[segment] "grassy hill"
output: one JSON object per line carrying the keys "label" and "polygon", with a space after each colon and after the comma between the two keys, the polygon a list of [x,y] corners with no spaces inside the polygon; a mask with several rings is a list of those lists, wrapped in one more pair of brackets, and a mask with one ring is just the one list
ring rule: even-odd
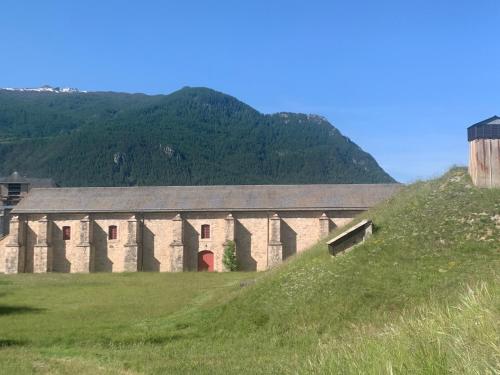
{"label": "grassy hill", "polygon": [[236,184],[353,183],[378,183],[394,181],[371,156],[342,134],[326,120],[318,116],[291,113],[263,114],[231,96],[205,88],[185,88],[171,94],[154,96],[106,92],[62,94],[58,93],[21,92],[0,90],[0,175],[8,175],[14,170],[33,177],[51,177],[63,186],[193,185]]}
{"label": "grassy hill", "polygon": [[369,241],[343,256],[330,258],[323,242],[268,273],[168,274],[21,275],[0,277],[0,367],[8,373],[96,373],[100,374],[175,373],[246,373],[408,374],[498,374],[500,370],[500,190],[478,189],[472,186],[464,169],[454,169],[440,179],[413,184],[386,203],[366,213],[376,223],[376,231]]}

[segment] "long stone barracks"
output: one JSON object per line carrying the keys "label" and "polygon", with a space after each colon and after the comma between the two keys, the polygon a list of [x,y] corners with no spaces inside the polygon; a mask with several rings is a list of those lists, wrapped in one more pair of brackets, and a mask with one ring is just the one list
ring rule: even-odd
{"label": "long stone barracks", "polygon": [[390,197],[401,187],[397,184],[342,185],[260,185],[222,186],[70,188],[47,188],[33,189],[12,211],[8,235],[0,241],[0,272],[6,273],[159,271],[164,272],[193,271],[224,271],[222,260],[225,244],[234,240],[240,270],[267,270],[293,254],[303,251],[329,233],[333,228],[345,225],[361,212]]}

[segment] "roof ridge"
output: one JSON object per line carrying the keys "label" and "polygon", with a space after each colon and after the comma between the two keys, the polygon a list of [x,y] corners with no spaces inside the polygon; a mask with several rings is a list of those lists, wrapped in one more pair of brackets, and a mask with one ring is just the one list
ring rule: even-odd
{"label": "roof ridge", "polygon": [[232,188],[230,187],[238,188],[249,187],[282,188],[291,187],[295,188],[300,187],[340,187],[363,186],[372,186],[376,187],[381,186],[403,186],[404,184],[399,183],[373,183],[343,184],[266,184],[260,184],[254,185],[250,184],[246,185],[151,185],[129,186],[81,186],[73,187],[75,186],[61,187],[52,187],[32,188],[31,190],[75,189],[127,189],[150,188],[209,188],[213,189],[218,188]]}
{"label": "roof ridge", "polygon": [[468,129],[469,129],[476,126],[485,125],[495,120],[499,120],[500,118],[499,116],[495,115],[491,117],[476,123],[468,127]]}
{"label": "roof ridge", "polygon": [[14,211],[18,213],[57,212],[149,212],[180,211],[226,211],[237,210],[241,211],[266,210],[315,209],[319,210],[346,209],[365,209],[390,196],[400,189],[402,184],[319,184],[297,185],[239,185],[174,187],[170,186],[136,187],[110,187],[102,188],[96,187],[78,188],[34,188],[28,194],[16,207]]}

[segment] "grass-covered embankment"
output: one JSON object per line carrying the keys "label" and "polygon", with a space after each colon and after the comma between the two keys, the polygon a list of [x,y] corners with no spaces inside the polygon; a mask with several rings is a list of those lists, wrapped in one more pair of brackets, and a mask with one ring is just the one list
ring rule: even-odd
{"label": "grass-covered embankment", "polygon": [[[344,256],[330,258],[323,242],[271,272],[259,274],[211,274],[57,275],[23,275],[0,278],[1,297],[0,334],[4,344],[0,351],[0,366],[12,372],[69,373],[296,373],[397,374],[498,373],[500,369],[499,345],[500,191],[473,188],[464,169],[454,169],[441,179],[413,184],[389,201],[364,215],[374,219],[377,229],[370,240]],[[239,288],[239,279],[256,277],[256,284]],[[28,307],[11,313],[8,306]]]}

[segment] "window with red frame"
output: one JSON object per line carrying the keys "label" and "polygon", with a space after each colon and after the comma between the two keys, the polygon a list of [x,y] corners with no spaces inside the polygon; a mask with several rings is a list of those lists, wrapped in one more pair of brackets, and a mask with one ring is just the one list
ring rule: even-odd
{"label": "window with red frame", "polygon": [[63,226],[62,231],[63,236],[63,240],[70,240],[71,238],[71,228],[68,226]]}
{"label": "window with red frame", "polygon": [[111,240],[116,240],[117,238],[117,226],[113,225],[108,227],[108,239]]}
{"label": "window with red frame", "polygon": [[201,226],[201,238],[204,239],[209,239],[210,237],[210,225],[206,224],[205,224]]}

